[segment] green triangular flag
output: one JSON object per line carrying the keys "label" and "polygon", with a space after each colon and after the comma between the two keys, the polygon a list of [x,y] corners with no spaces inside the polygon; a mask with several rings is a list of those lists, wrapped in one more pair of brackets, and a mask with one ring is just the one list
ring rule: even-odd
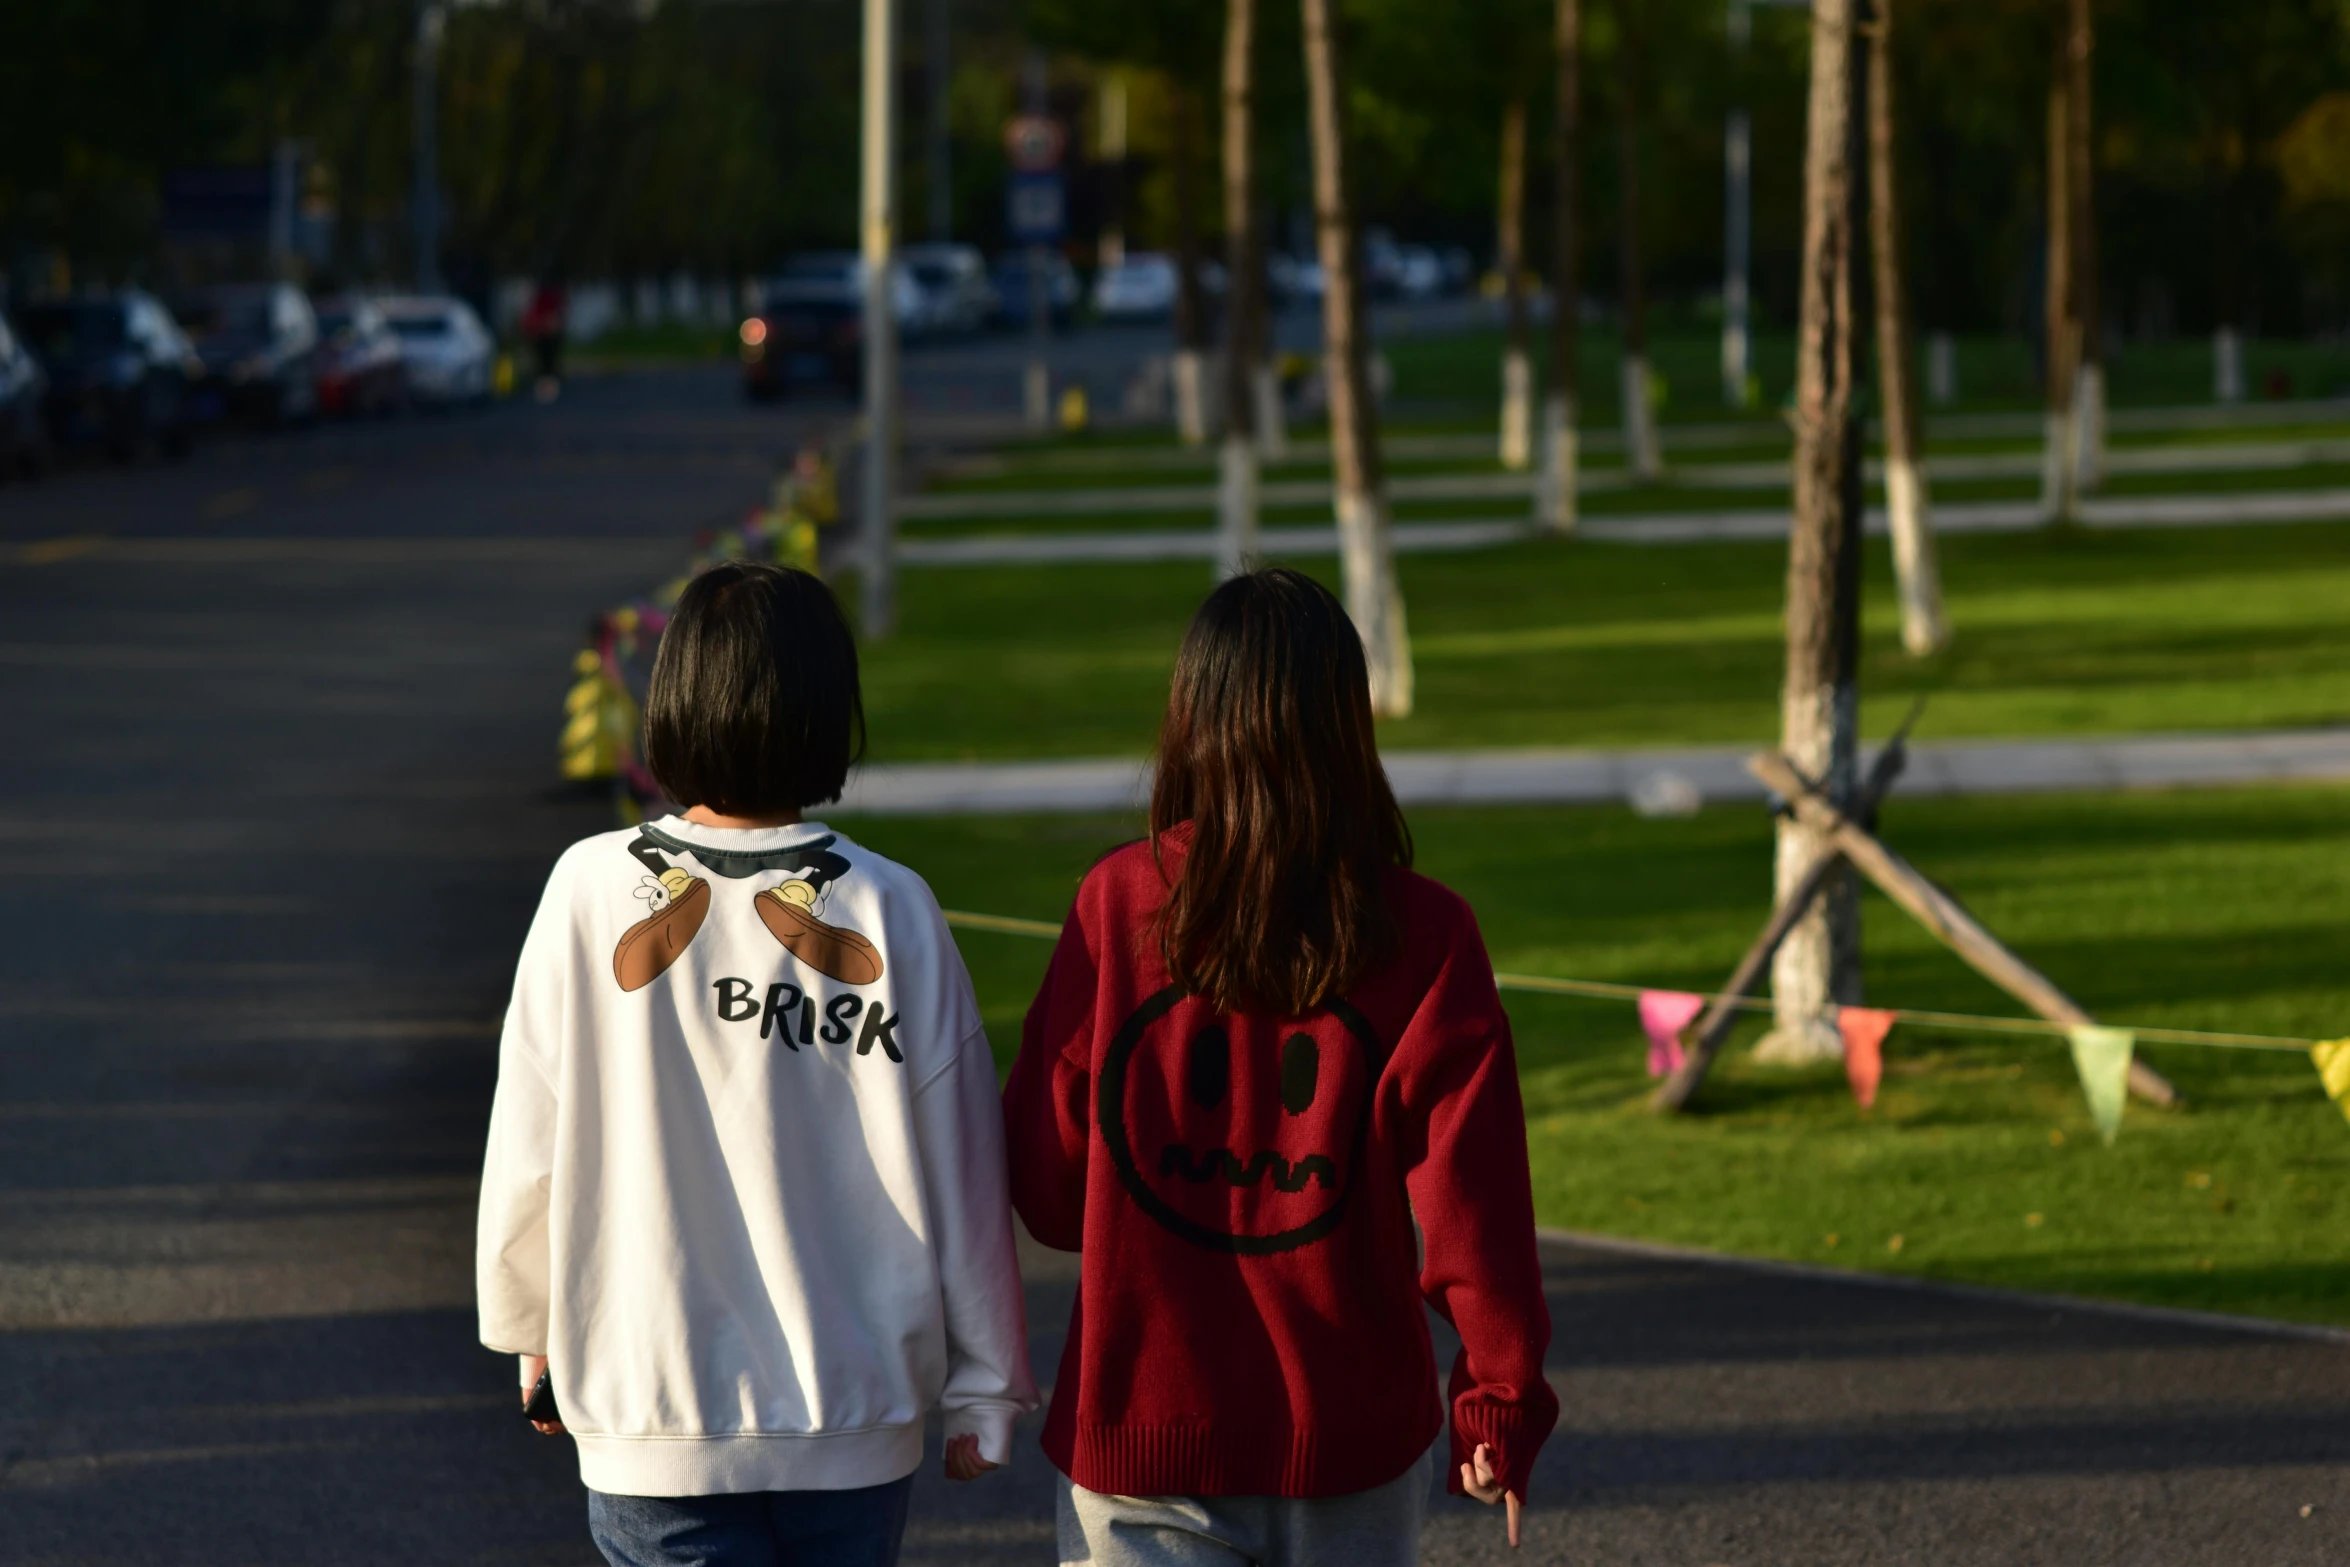
{"label": "green triangular flag", "polygon": [[2126,1097],[2128,1074],[2135,1044],[2132,1030],[2081,1024],[2070,1029],[2069,1036],[2076,1067],[2093,1120],[2108,1147],[2118,1136]]}
{"label": "green triangular flag", "polygon": [[2350,1037],[2317,1043],[2311,1048],[2311,1055],[2329,1095],[2343,1110],[2346,1116],[2350,1116]]}

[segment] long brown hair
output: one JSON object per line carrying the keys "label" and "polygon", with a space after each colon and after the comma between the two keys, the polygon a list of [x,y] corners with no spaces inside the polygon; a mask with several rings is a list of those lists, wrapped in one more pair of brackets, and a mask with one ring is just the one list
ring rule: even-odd
{"label": "long brown hair", "polygon": [[1161,915],[1162,956],[1175,981],[1226,1013],[1262,1009],[1296,1016],[1344,994],[1370,964],[1391,952],[1397,936],[1384,885],[1388,868],[1411,864],[1411,838],[1376,751],[1364,656],[1358,633],[1334,595],[1307,576],[1280,567],[1235,577],[1212,593],[1192,620],[1179,652],[1160,739],[1150,811],[1155,858],[1163,834],[1188,821],[1192,838]]}

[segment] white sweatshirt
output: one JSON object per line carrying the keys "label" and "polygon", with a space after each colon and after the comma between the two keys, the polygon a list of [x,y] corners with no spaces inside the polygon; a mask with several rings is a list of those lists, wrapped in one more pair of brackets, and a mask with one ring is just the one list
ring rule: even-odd
{"label": "white sweatshirt", "polygon": [[505,1352],[543,1355],[590,1489],[653,1496],[864,1487],[900,1478],[919,1464],[925,1414],[943,1407],[948,1437],[976,1432],[985,1458],[1006,1462],[1014,1416],[1035,1404],[1011,1229],[997,1083],[967,974],[928,886],[916,875],[816,823],[756,830],[714,829],[672,817],[579,842],[558,861],[524,947],[501,1045],[479,1214],[477,1277],[482,1342]]}

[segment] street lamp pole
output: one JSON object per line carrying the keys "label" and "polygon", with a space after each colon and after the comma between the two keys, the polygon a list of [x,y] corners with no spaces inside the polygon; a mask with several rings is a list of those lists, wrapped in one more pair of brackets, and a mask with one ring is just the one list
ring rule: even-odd
{"label": "street lamp pole", "polygon": [[862,507],[864,628],[868,636],[884,636],[893,628],[895,615],[895,463],[897,440],[897,325],[894,312],[895,194],[894,145],[894,0],[864,0],[861,239],[863,265],[864,397],[865,440]]}
{"label": "street lamp pole", "polygon": [[437,93],[438,61],[446,14],[441,0],[424,0],[419,6],[413,66],[414,185],[411,216],[415,251],[416,284],[421,293],[434,293],[440,289],[439,248],[440,221],[437,146]]}

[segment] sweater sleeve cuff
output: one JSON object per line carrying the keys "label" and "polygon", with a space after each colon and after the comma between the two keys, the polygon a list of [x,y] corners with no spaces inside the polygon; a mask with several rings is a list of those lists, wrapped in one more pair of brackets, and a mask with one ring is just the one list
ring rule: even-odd
{"label": "sweater sleeve cuff", "polygon": [[1515,1493],[1522,1503],[1530,1500],[1530,1484],[1535,1460],[1552,1423],[1516,1407],[1462,1400],[1455,1405],[1451,1429],[1452,1459],[1447,1471],[1447,1487],[1450,1494],[1463,1495],[1462,1466],[1471,1463],[1475,1449],[1482,1444],[1492,1449],[1489,1460],[1505,1491]]}
{"label": "sweater sleeve cuff", "polygon": [[1004,1465],[1011,1461],[1013,1427],[1017,1411],[1012,1405],[986,1403],[945,1410],[943,1414],[944,1435],[948,1442],[967,1433],[979,1437],[980,1456],[991,1464]]}

